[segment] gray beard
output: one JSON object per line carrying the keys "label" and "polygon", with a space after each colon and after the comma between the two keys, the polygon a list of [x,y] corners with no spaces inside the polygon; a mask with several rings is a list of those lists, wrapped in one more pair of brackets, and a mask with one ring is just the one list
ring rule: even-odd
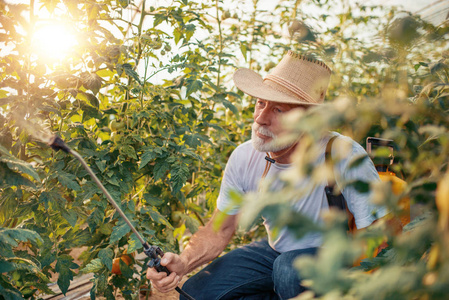
{"label": "gray beard", "polygon": [[[253,147],[258,151],[263,152],[278,152],[288,148],[288,147],[292,146],[295,142],[283,143],[279,142],[279,138],[266,128],[255,123],[252,123],[252,136],[251,138]],[[258,137],[256,133],[257,131],[262,134],[271,137],[271,141],[267,142],[263,139]]]}

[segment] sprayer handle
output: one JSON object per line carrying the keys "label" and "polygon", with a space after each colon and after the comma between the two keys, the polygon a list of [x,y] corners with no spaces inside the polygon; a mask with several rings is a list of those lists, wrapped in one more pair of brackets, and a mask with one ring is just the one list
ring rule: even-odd
{"label": "sprayer handle", "polygon": [[161,265],[160,263],[161,259],[159,258],[152,258],[148,263],[148,267],[153,268],[154,268],[159,272],[165,272],[168,276],[171,273],[166,267]]}
{"label": "sprayer handle", "polygon": [[159,247],[155,246],[149,246],[147,242],[143,244],[144,248],[144,252],[147,256],[151,258],[149,262],[148,263],[148,267],[153,268],[154,268],[159,272],[164,272],[168,275],[171,273],[166,267],[161,265],[161,259],[164,255],[164,253]]}

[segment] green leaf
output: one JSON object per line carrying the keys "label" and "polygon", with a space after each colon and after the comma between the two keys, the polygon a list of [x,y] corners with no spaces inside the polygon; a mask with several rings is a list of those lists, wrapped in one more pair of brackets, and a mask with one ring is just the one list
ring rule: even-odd
{"label": "green leaf", "polygon": [[80,105],[81,110],[83,111],[82,118],[82,122],[88,121],[89,119],[93,118],[98,119],[102,119],[102,117],[101,113],[99,109],[89,104],[87,104],[83,102],[81,102]]}
{"label": "green leaf", "polygon": [[168,17],[163,14],[156,14],[152,17],[154,18],[153,23],[153,27],[155,27],[160,24],[167,19],[167,18]]}
{"label": "green leaf", "polygon": [[229,109],[236,115],[240,114],[239,113],[238,109],[229,101],[225,99],[222,102],[225,107]]}
{"label": "green leaf", "polygon": [[75,227],[78,217],[76,212],[72,210],[70,210],[60,209],[61,213],[61,214],[67,221],[72,227]]}
{"label": "green leaf", "polygon": [[0,224],[4,224],[5,220],[7,220],[14,212],[16,210],[19,203],[17,195],[15,191],[11,188],[6,188],[8,189],[4,189],[2,195],[0,199]]}
{"label": "green leaf", "polygon": [[153,149],[146,151],[142,154],[141,159],[139,166],[139,170],[146,166],[149,162],[156,158],[157,154]]}
{"label": "green leaf", "polygon": [[[120,187],[120,182],[117,176],[113,176],[109,178],[105,177],[104,179],[106,179],[104,180],[111,184],[115,186]],[[110,193],[112,192],[110,191],[109,191]]]}
{"label": "green leaf", "polygon": [[186,216],[185,219],[185,224],[186,226],[193,235],[198,229],[200,225],[199,221],[189,216]]}
{"label": "green leaf", "polygon": [[37,181],[41,181],[39,176],[32,166],[28,163],[24,161],[18,159],[11,155],[7,149],[0,145],[0,152],[3,156],[0,156],[0,162],[2,162],[6,163],[8,167],[12,170],[17,170],[21,172],[29,175]]}
{"label": "green leaf", "polygon": [[45,275],[41,274],[37,265],[31,260],[19,257],[11,257],[7,259],[9,260],[4,262],[8,263],[6,264],[2,264],[7,268],[11,270],[23,271],[33,273],[40,276],[45,277]]}
{"label": "green leaf", "polygon": [[119,261],[120,270],[122,274],[121,275],[127,278],[132,278],[133,274],[133,270],[121,259]]}
{"label": "green leaf", "polygon": [[43,268],[50,265],[51,264],[56,260],[56,256],[54,252],[50,249],[49,249],[42,253],[42,257],[40,259],[41,268]]}
{"label": "green leaf", "polygon": [[181,163],[174,165],[170,173],[171,177],[170,181],[172,184],[173,189],[173,193],[175,194],[180,191],[180,190],[183,186],[189,177],[190,175],[189,169],[187,165],[182,163]]}
{"label": "green leaf", "polygon": [[162,199],[158,197],[152,195],[148,193],[145,193],[143,196],[146,202],[147,203],[153,206],[159,206],[163,204],[164,204],[165,201]]}
{"label": "green leaf", "polygon": [[124,145],[119,149],[120,153],[121,153],[127,156],[136,160],[138,159],[134,148],[132,146],[128,145]]}
{"label": "green leaf", "polygon": [[11,289],[3,288],[2,284],[1,286],[0,284],[0,295],[5,298],[3,299],[10,300],[22,300],[24,299],[22,295],[19,291],[15,289]]}
{"label": "green leaf", "polygon": [[198,154],[193,151],[192,149],[185,147],[184,147],[179,151],[180,153],[193,158],[202,162],[204,162],[203,158]]}
{"label": "green leaf", "polygon": [[123,74],[124,69],[122,64],[118,63],[116,65],[116,71],[119,77],[120,76]]}
{"label": "green leaf", "polygon": [[100,258],[96,258],[96,259],[91,260],[84,268],[79,271],[84,274],[91,273],[95,273],[101,270],[104,266]]}
{"label": "green leaf", "polygon": [[114,72],[110,71],[112,70],[107,69],[104,69],[96,71],[96,74],[101,77],[109,77],[109,78],[114,76]]}
{"label": "green leaf", "polygon": [[150,215],[151,219],[155,222],[159,224],[162,224],[170,227],[171,228],[172,228],[171,224],[167,221],[167,219],[158,212],[155,207],[150,207],[152,208],[148,210],[148,212]]}
{"label": "green leaf", "polygon": [[73,263],[73,259],[74,258],[69,255],[62,255],[57,258],[57,262],[55,268],[56,272],[60,274],[58,278],[57,283],[60,289],[64,295],[66,294],[70,285],[70,281],[74,279],[73,278],[74,272],[70,269],[74,269],[79,268],[77,264]]}
{"label": "green leaf", "polygon": [[[112,300],[116,298],[114,297],[108,297],[108,294],[106,294],[108,290],[108,277],[106,274],[102,273],[98,274],[95,274],[96,281],[95,279],[95,281],[97,289],[96,290],[97,293],[105,293],[106,299],[107,300]],[[93,298],[91,294],[91,299],[95,299],[95,295],[94,294]]]}
{"label": "green leaf", "polygon": [[173,33],[175,44],[179,44],[178,43],[181,39],[183,36],[183,31],[178,27],[176,27],[173,31]]}
{"label": "green leaf", "polygon": [[1,258],[0,259],[0,268],[1,272],[0,273],[3,273],[12,271],[16,270],[16,267],[14,263],[7,261]]}
{"label": "green leaf", "polygon": [[196,80],[192,81],[193,80],[187,80],[186,83],[186,97],[187,97],[193,93],[201,89],[203,85],[201,81],[200,80]]}
{"label": "green leaf", "polygon": [[103,173],[105,171],[106,167],[106,161],[104,160],[95,160],[95,163],[98,168],[100,171],[101,172]]}
{"label": "green leaf", "polygon": [[196,28],[194,24],[189,24],[185,26],[185,42],[188,42],[195,32],[195,28]]}
{"label": "green leaf", "polygon": [[118,241],[129,232],[130,232],[131,229],[130,228],[125,221],[120,220],[120,222],[115,226],[114,227],[110,237],[110,244],[112,244]]}
{"label": "green leaf", "polygon": [[140,241],[134,232],[130,237],[128,241],[128,246],[127,253],[132,253],[139,249],[143,247],[142,243]]}
{"label": "green leaf", "polygon": [[64,172],[65,171],[59,171],[58,174],[58,181],[64,186],[69,189],[76,191],[80,191],[82,189],[81,188],[76,180],[76,176],[72,174]]}
{"label": "green leaf", "polygon": [[114,253],[112,249],[108,248],[103,248],[105,249],[101,249],[98,254],[98,259],[99,257],[101,261],[109,270],[110,272],[112,269]]}
{"label": "green leaf", "polygon": [[18,245],[16,241],[20,241],[24,242],[28,241],[32,242],[36,242],[38,241],[42,243],[43,241],[41,237],[34,231],[28,230],[29,229],[9,228],[0,228],[0,243],[8,244],[14,247]]}
{"label": "green leaf", "polygon": [[140,84],[141,84],[141,82],[138,74],[133,68],[131,64],[126,63],[122,65],[123,69],[125,73],[126,74],[134,79]]}
{"label": "green leaf", "polygon": [[129,4],[129,0],[118,0],[118,2],[122,8],[126,8]]}
{"label": "green leaf", "polygon": [[247,60],[247,52],[248,48],[246,44],[246,43],[241,42],[240,45],[240,50],[245,60],[246,62]]}
{"label": "green leaf", "polygon": [[94,232],[97,227],[101,223],[102,223],[104,216],[104,210],[100,208],[97,207],[89,216],[87,219],[87,222],[92,233],[93,232]]}
{"label": "green leaf", "polygon": [[[77,91],[76,98],[83,101],[84,103],[88,103],[89,104],[97,109],[99,108],[99,102],[98,98],[94,95],[90,93],[81,91]],[[83,110],[86,110],[86,107],[85,109],[83,105]]]}
{"label": "green leaf", "polygon": [[159,178],[160,179],[165,176],[166,173],[169,169],[170,165],[164,160],[160,160],[158,159],[154,167],[153,172],[154,179],[156,182]]}
{"label": "green leaf", "polygon": [[208,137],[198,133],[194,133],[189,135],[187,133],[184,137],[185,142],[186,140],[186,144],[193,148],[196,148],[201,145],[201,141],[203,141],[209,144],[213,144],[212,143],[208,138]]}
{"label": "green leaf", "polygon": [[7,97],[9,93],[7,91],[0,89],[0,100],[2,98],[6,98]]}
{"label": "green leaf", "polygon": [[362,193],[368,193],[370,191],[370,187],[369,183],[360,180],[356,180],[347,185],[349,185],[353,186],[357,191],[357,192]]}

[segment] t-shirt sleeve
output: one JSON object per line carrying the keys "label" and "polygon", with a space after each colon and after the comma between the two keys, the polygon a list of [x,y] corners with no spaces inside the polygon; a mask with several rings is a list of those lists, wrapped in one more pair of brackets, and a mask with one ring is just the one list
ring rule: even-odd
{"label": "t-shirt sleeve", "polygon": [[[372,182],[380,180],[379,176],[372,161],[364,149],[360,145],[353,141],[351,141],[352,145],[352,150],[348,156],[340,161],[337,165],[339,172],[342,176],[343,188],[342,193],[346,200],[349,209],[354,216],[355,222],[358,229],[364,228],[372,224],[375,220],[385,216],[388,212],[386,208],[387,207],[375,205],[370,201],[372,193],[370,190],[366,191],[361,191],[355,187],[357,184],[362,187],[368,185]],[[353,163],[359,160],[363,157],[365,158],[359,163]]]}
{"label": "t-shirt sleeve", "polygon": [[244,171],[243,166],[244,160],[241,159],[240,154],[239,147],[233,151],[230,157],[225,168],[224,174],[222,180],[219,195],[217,201],[217,208],[221,211],[229,215],[234,215],[238,213],[240,208],[240,205],[234,202],[231,198],[230,193],[235,192],[241,194],[245,192],[243,185],[243,173]]}

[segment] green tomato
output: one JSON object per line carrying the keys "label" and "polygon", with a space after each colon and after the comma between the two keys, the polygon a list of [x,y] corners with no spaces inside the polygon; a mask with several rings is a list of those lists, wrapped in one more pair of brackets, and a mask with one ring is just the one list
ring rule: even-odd
{"label": "green tomato", "polygon": [[141,37],[141,42],[146,43],[151,43],[153,40],[151,36],[147,34],[142,34]]}
{"label": "green tomato", "polygon": [[14,281],[18,281],[20,278],[20,273],[18,271],[14,271],[12,274],[12,278]]}
{"label": "green tomato", "polygon": [[124,128],[125,124],[124,122],[121,122],[114,119],[115,120],[112,120],[109,124],[109,126],[110,130],[114,132]]}
{"label": "green tomato", "polygon": [[154,41],[153,45],[152,43],[152,48],[156,50],[161,49],[162,47],[162,42],[160,41]]}
{"label": "green tomato", "polygon": [[183,194],[187,195],[191,192],[192,188],[192,186],[190,182],[186,182],[182,188],[180,189],[185,193]]}

